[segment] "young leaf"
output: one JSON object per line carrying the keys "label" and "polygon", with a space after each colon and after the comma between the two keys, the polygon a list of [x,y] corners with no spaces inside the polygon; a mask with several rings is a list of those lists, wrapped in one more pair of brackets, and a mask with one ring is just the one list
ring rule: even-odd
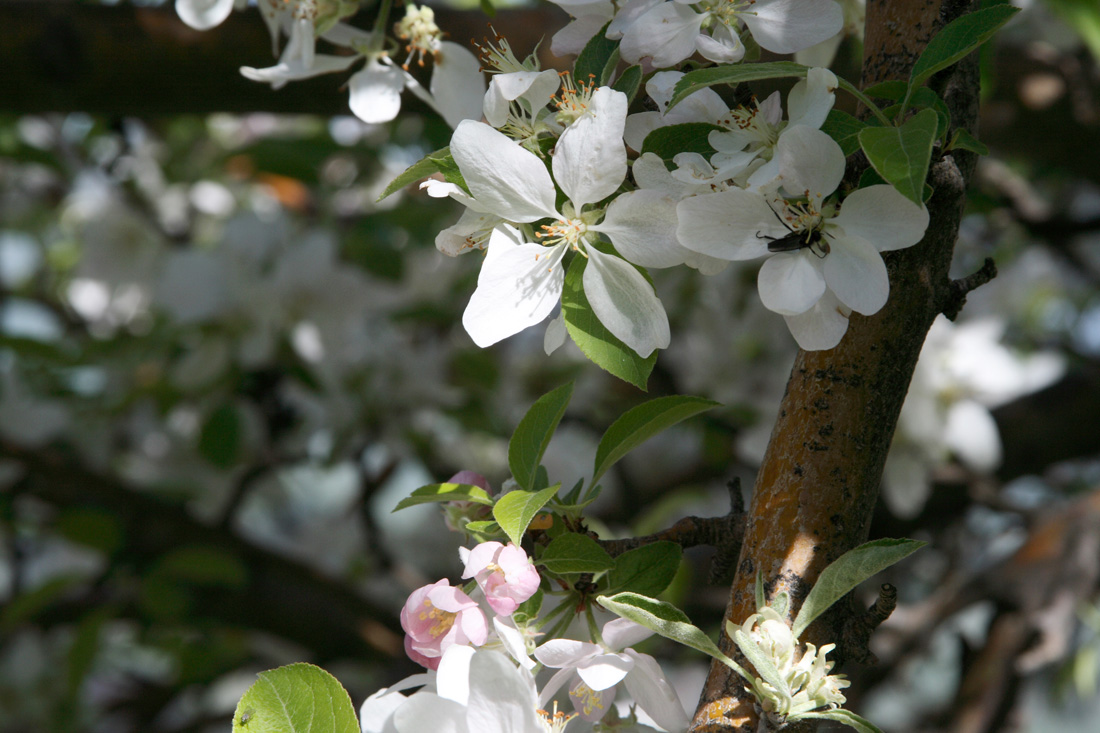
{"label": "young leaf", "polygon": [[735,628],[732,635],[733,640],[745,657],[752,665],[762,680],[770,685],[783,695],[787,687],[773,660],[761,650],[759,646],[743,631],[739,628]]}
{"label": "young leaf", "polygon": [[1020,10],[1007,4],[998,4],[958,18],[950,23],[931,39],[912,69],[909,86],[911,90],[922,85],[934,74],[952,65],[983,44],[1002,26]]}
{"label": "young leaf", "polygon": [[923,205],[923,190],[938,125],[938,115],[933,109],[923,109],[899,127],[866,127],[859,132],[859,142],[874,169],[903,195],[918,205]]}
{"label": "young leaf", "polygon": [[722,84],[734,85],[739,83],[764,79],[787,78],[804,78],[810,67],[788,61],[716,66],[688,72],[675,84],[673,96],[667,108],[672,108],[693,92],[713,85]]}
{"label": "young leaf", "polygon": [[456,501],[470,501],[492,507],[493,501],[483,489],[477,486],[454,483],[441,483],[423,486],[413,491],[411,495],[400,501],[392,511],[394,512],[407,507],[426,503]]}
{"label": "young leaf", "polygon": [[700,629],[691,624],[687,616],[673,605],[633,593],[620,593],[613,596],[599,596],[596,601],[605,608],[620,616],[633,621],[664,637],[698,650],[726,664],[747,678],[751,679],[738,664],[722,653],[714,642]]}
{"label": "young leaf", "polygon": [[608,575],[607,584],[607,592],[630,591],[641,595],[653,597],[664,591],[671,583],[679,568],[682,551],[678,544],[668,541],[659,541],[624,552],[614,559],[614,567]]}
{"label": "young leaf", "polygon": [[412,165],[399,175],[387,186],[377,201],[381,201],[388,197],[398,190],[440,171],[436,159],[450,157],[449,146],[431,153]]}
{"label": "young leaf", "polygon": [[831,136],[840,146],[846,158],[859,149],[859,132],[869,125],[848,113],[833,108],[829,113],[820,130]]}
{"label": "young leaf", "polygon": [[574,65],[573,77],[578,86],[582,84],[593,82],[598,86],[606,83],[604,76],[609,65],[613,69],[618,60],[619,41],[605,38],[608,23],[594,35],[578,55]]}
{"label": "young leaf", "polygon": [[627,97],[627,105],[631,104],[635,98],[640,87],[643,76],[642,68],[636,64],[626,68],[612,86],[613,89],[623,92]]}
{"label": "young leaf", "polygon": [[792,627],[793,632],[797,638],[813,621],[833,604],[862,582],[924,546],[925,542],[906,539],[882,539],[866,543],[846,553],[823,570],[816,583],[806,598]]}
{"label": "young leaf", "polygon": [[502,496],[493,507],[493,515],[499,525],[513,543],[519,547],[523,535],[531,521],[547,502],[551,500],[560,488],[560,483],[538,492],[531,492],[519,490],[512,491]]}
{"label": "young leaf", "polygon": [[599,573],[613,568],[614,562],[608,553],[592,537],[574,532],[569,532],[554,538],[537,561],[550,572],[559,575],[574,573]]}
{"label": "young leaf", "polygon": [[869,721],[855,713],[842,708],[838,708],[832,710],[799,714],[796,718],[801,719],[805,718],[830,720],[841,723],[850,727],[861,733],[884,733],[880,729]]}
{"label": "young leaf", "polygon": [[517,483],[524,489],[533,490],[541,459],[565,411],[572,393],[573,383],[569,382],[540,397],[521,419],[509,442],[508,455],[509,467]]}
{"label": "young leaf", "polygon": [[945,149],[948,151],[956,149],[968,150],[976,153],[979,155],[988,155],[989,151],[988,147],[975,137],[968,131],[964,128],[956,128],[955,134],[951,141]]}
{"label": "young leaf", "polygon": [[238,703],[233,719],[232,733],[359,733],[360,727],[349,695],[335,678],[320,668],[307,663],[297,663],[261,673],[257,682],[250,687]]}
{"label": "young leaf", "polygon": [[602,436],[596,453],[593,485],[618,460],[649,438],[690,417],[721,405],[716,402],[697,397],[673,395],[652,400],[632,408],[617,419]]}
{"label": "young leaf", "polygon": [[754,588],[755,604],[758,610],[763,608],[766,604],[765,592],[763,584],[763,579],[762,572],[758,569],[756,576]]}
{"label": "young leaf", "polygon": [[708,157],[716,152],[709,142],[708,137],[710,132],[724,130],[720,126],[703,122],[692,122],[665,126],[655,129],[646,136],[641,152],[652,152],[666,160],[672,160],[675,155],[682,152],[694,152]]}
{"label": "young leaf", "polygon": [[645,391],[647,379],[656,361],[657,350],[644,359],[609,332],[594,314],[583,289],[583,272],[588,259],[575,256],[566,274],[562,298],[562,310],[569,335],[585,355],[593,362],[613,375]]}

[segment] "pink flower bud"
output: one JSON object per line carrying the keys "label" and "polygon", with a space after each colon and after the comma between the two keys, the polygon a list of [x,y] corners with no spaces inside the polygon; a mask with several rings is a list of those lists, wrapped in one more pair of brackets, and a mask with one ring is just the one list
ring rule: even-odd
{"label": "pink flower bud", "polygon": [[445,578],[433,584],[425,586],[412,592],[400,614],[400,622],[406,632],[405,649],[411,659],[429,669],[437,669],[444,652],[453,645],[469,645],[478,646],[485,643],[488,633],[487,619],[474,601],[457,587],[452,587]]}
{"label": "pink flower bud", "polygon": [[539,574],[523,550],[510,542],[506,547],[499,542],[484,542],[470,550],[460,549],[465,563],[463,578],[474,577],[478,585],[484,593],[491,609],[498,614],[506,616],[512,614],[520,604],[530,598],[538,589],[540,582]]}

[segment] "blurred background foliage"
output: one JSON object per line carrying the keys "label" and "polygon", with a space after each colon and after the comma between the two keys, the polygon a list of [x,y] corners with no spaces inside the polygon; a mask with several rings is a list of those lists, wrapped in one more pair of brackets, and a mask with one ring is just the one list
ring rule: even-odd
{"label": "blurred background foliage", "polygon": [[[546,458],[552,479],[570,485],[590,466],[597,438],[613,418],[648,396],[601,372],[568,347],[546,358],[540,333],[524,333],[488,350],[476,349],[458,323],[477,276],[476,256],[449,260],[434,249],[434,236],[460,212],[411,188],[380,203],[375,199],[398,172],[450,138],[446,126],[411,104],[393,124],[371,127],[348,115],[345,95],[331,76],[276,92],[234,76],[237,65],[260,63],[269,41],[253,10],[209,35],[187,31],[167,5],[0,1],[0,46],[9,60],[0,88],[0,731],[226,731],[235,702],[260,670],[294,661],[314,661],[336,674],[357,699],[413,670],[402,651],[396,613],[409,590],[455,572],[456,544],[435,507],[389,512],[411,489],[471,468],[501,486],[510,430],[538,394],[576,378],[575,399]],[[994,151],[980,163],[957,251],[955,277],[994,257],[1001,276],[975,293],[957,324],[938,323],[930,336],[895,439],[872,536],[913,536],[932,543],[888,578],[900,588],[901,606],[876,639],[877,667],[848,666],[855,708],[890,731],[1095,730],[1100,614],[1100,144],[1099,8],[1090,0],[1033,2],[984,55],[986,85],[981,135]],[[727,480],[752,485],[795,348],[782,322],[757,303],[754,265],[745,262],[707,279],[693,272],[654,272],[674,333],[649,382],[649,396],[696,393],[726,406],[662,436],[608,474],[594,523],[607,537],[651,532],[687,514],[724,514]],[[692,551],[668,597],[716,633],[727,590],[707,582],[707,553]],[[522,53],[566,18],[550,6],[502,10],[494,24]],[[653,651],[672,654],[686,704],[693,702],[705,668],[689,654],[652,641]],[[484,18],[439,10],[458,40],[483,33]],[[848,40],[837,59],[842,74],[857,75],[858,44]]]}

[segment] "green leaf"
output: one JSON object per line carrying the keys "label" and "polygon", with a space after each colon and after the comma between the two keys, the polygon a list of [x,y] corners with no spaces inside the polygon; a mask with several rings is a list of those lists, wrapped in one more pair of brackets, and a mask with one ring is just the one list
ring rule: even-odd
{"label": "green leaf", "polygon": [[763,609],[766,603],[762,572],[758,569],[756,576],[754,588],[754,599],[757,610]]}
{"label": "green leaf", "polygon": [[514,490],[502,496],[493,507],[493,513],[494,517],[501,528],[515,545],[520,546],[523,535],[534,516],[555,496],[560,487],[560,483],[537,492],[531,492],[520,490]]}
{"label": "green leaf", "polygon": [[674,395],[654,399],[630,409],[616,420],[602,436],[596,453],[593,484],[615,463],[632,450],[651,437],[688,418],[718,406],[720,403],[698,397]]}
{"label": "green leaf", "polygon": [[830,136],[838,143],[846,157],[852,154],[859,149],[859,141],[858,136],[860,131],[869,125],[848,113],[838,110],[832,109],[820,129]]}
{"label": "green leaf", "polygon": [[931,39],[912,69],[909,84],[910,90],[922,85],[934,74],[952,65],[983,44],[1002,26],[1020,10],[1007,4],[999,4],[958,18],[947,25]]}
{"label": "green leaf", "polygon": [[237,462],[240,451],[240,443],[241,423],[239,414],[233,404],[224,404],[212,413],[202,426],[198,446],[199,453],[214,466],[224,469],[230,468]]}
{"label": "green leaf", "polygon": [[575,573],[600,573],[613,568],[614,562],[608,553],[592,538],[586,535],[574,532],[568,532],[557,537],[546,547],[538,562],[546,568],[549,572],[560,575]]}
{"label": "green leaf", "polygon": [[816,583],[806,598],[792,627],[794,635],[799,638],[804,630],[833,604],[862,582],[904,558],[924,546],[925,542],[906,539],[891,539],[887,538],[866,543],[846,553],[823,570]]}
{"label": "green leaf", "polygon": [[605,38],[608,22],[600,31],[598,31],[580,52],[574,65],[573,77],[578,86],[592,81],[598,86],[605,84],[608,77],[608,66],[612,71],[619,58],[619,41]]}
{"label": "green leaf", "polygon": [[540,397],[525,414],[518,425],[509,442],[508,455],[509,467],[517,483],[524,489],[533,489],[541,459],[565,411],[573,391],[573,383],[569,382]]}
{"label": "green leaf", "polygon": [[349,695],[334,677],[318,667],[304,663],[298,663],[261,673],[257,682],[248,689],[238,704],[233,719],[233,733],[360,733],[360,727]]}
{"label": "green leaf", "polygon": [[938,126],[938,115],[933,109],[923,109],[900,127],[867,127],[859,132],[860,144],[875,171],[907,198],[919,205],[923,204],[924,183],[928,170],[932,149]]}
{"label": "green leaf", "polygon": [[718,84],[728,84],[733,85],[754,80],[784,78],[804,78],[810,67],[787,61],[777,61],[762,63],[724,65],[695,70],[687,73],[676,84],[668,108],[671,109],[688,96],[698,90]]}
{"label": "green leaf", "polygon": [[491,19],[496,17],[496,9],[491,0],[479,0],[479,7],[481,11]]}
{"label": "green leaf", "polygon": [[407,507],[427,503],[457,501],[470,501],[492,507],[493,501],[483,489],[477,486],[454,483],[441,483],[423,486],[413,491],[411,495],[400,501],[392,511],[394,512]]}
{"label": "green leaf", "polygon": [[449,147],[433,153],[429,156],[446,181],[457,185],[469,194],[469,189],[457,164],[454,160],[450,152]]}
{"label": "green leaf", "polygon": [[583,272],[587,262],[586,257],[574,256],[566,275],[562,298],[562,310],[569,335],[585,355],[593,362],[613,375],[645,391],[648,377],[657,359],[657,350],[644,359],[609,332],[597,318],[583,290]]}
{"label": "green leaf", "polygon": [[784,591],[777,594],[769,605],[781,616],[785,617],[789,606],[789,594]]}
{"label": "green leaf", "polygon": [[855,713],[842,708],[838,708],[829,711],[805,713],[792,717],[792,719],[822,719],[835,721],[853,728],[861,733],[884,733],[880,729],[869,721]]}
{"label": "green leaf", "polygon": [[647,135],[643,143],[642,152],[651,152],[666,160],[672,160],[675,155],[682,152],[693,152],[708,156],[716,152],[707,139],[711,131],[723,131],[722,127],[710,123],[692,122],[660,127],[655,129]]}
{"label": "green leaf", "polygon": [[627,105],[631,104],[635,98],[640,88],[643,75],[642,68],[636,64],[626,68],[612,86],[613,89],[623,92],[627,97]]}
{"label": "green leaf", "polygon": [[689,618],[680,610],[673,605],[633,593],[619,593],[613,596],[599,596],[596,601],[605,608],[620,616],[636,622],[662,636],[702,652],[721,661],[745,676],[741,667],[722,653],[716,644],[699,628],[691,624]]}
{"label": "green leaf", "polygon": [[949,151],[955,149],[969,150],[980,155],[988,155],[989,151],[988,147],[975,137],[968,131],[964,128],[956,128],[955,134],[945,150]]}
{"label": "green leaf", "polygon": [[646,596],[653,597],[664,591],[672,582],[679,568],[682,552],[679,544],[669,541],[659,541],[624,552],[614,559],[614,566],[607,578],[607,593],[627,591]]}
{"label": "green leaf", "polygon": [[429,154],[397,176],[385,189],[377,201],[381,201],[401,189],[413,183],[428,177],[435,173],[440,172],[439,166],[435,159],[450,157],[449,147],[444,147]]}

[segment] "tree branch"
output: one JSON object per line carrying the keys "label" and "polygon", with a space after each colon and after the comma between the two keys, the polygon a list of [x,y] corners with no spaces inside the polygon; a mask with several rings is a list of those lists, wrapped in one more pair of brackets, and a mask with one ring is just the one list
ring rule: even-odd
{"label": "tree branch", "polygon": [[[852,316],[847,336],[833,351],[799,352],[757,480],[742,550],[725,615],[727,622],[739,623],[756,610],[753,589],[757,572],[762,572],[768,598],[782,591],[789,593],[791,619],[825,566],[866,539],[886,456],[909,382],[926,334],[951,286],[948,271],[974,155],[964,152],[934,160],[929,180],[935,190],[928,204],[931,223],[921,244],[885,256],[891,281],[891,300],[873,317]],[[940,2],[875,0],[868,2],[863,87],[890,79],[902,79],[935,31],[968,8],[950,0]],[[713,663],[690,731],[755,731],[758,718],[752,701],[738,675],[718,662]],[[977,66],[971,57],[940,76],[941,90],[952,114],[953,124],[973,130],[977,116]],[[842,618],[830,611],[809,628],[805,639],[820,645],[840,638]],[[737,654],[732,641],[723,634],[719,645],[727,655]]]}

